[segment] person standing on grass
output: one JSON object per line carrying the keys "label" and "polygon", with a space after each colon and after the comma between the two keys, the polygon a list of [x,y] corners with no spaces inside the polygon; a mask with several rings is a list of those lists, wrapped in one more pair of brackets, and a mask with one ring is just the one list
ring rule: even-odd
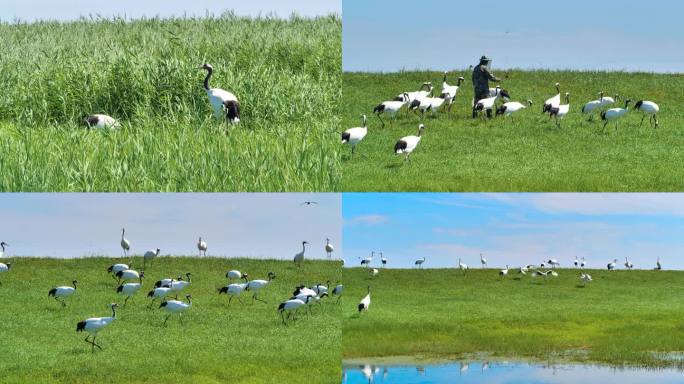
{"label": "person standing on grass", "polygon": [[[497,82],[501,81],[491,73],[489,69],[492,59],[485,56],[481,56],[479,65],[473,68],[472,77],[472,82],[474,89],[474,98],[472,114],[473,118],[477,118],[477,111],[475,110],[475,106],[479,100],[489,97],[489,80]],[[487,109],[487,117],[491,118],[492,111]]]}

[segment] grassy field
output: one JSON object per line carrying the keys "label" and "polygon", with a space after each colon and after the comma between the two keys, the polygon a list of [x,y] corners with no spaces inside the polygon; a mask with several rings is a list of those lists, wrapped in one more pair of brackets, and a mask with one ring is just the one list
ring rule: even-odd
{"label": "grassy field", "polygon": [[[0,276],[0,321],[2,332],[0,347],[0,375],[2,383],[136,383],[140,382],[245,383],[339,383],[341,330],[338,305],[331,301],[324,302],[309,318],[305,316],[288,326],[283,325],[276,310],[279,303],[290,296],[295,286],[304,282],[312,285],[320,281],[340,280],[340,263],[324,261],[306,261],[301,271],[289,261],[174,257],[157,259],[145,272],[144,286],[125,308],[120,307],[115,322],[99,333],[97,340],[104,350],[91,353],[90,346],[83,341],[86,335],[75,331],[77,322],[89,317],[112,316],[106,304],[114,302],[122,304],[124,299],[116,294],[116,283],[105,271],[117,259],[91,258],[70,260],[15,258],[11,271]],[[156,280],[186,272],[194,274],[191,284],[186,290],[193,295],[193,305],[184,316],[183,324],[173,317],[163,326],[165,314],[157,307],[149,308],[146,294]],[[217,288],[226,284],[225,272],[232,267],[249,273],[252,278],[264,278],[270,270],[278,275],[259,295],[269,304],[257,302],[253,305],[243,293],[244,306],[235,301],[229,307],[227,296],[217,294]],[[64,308],[47,295],[49,288],[58,285],[67,285],[73,278],[80,282],[77,291]]]}
{"label": "grassy field", "polygon": [[[228,13],[221,16],[198,19],[150,19],[127,22],[121,19],[89,19],[68,23],[49,22],[0,24],[0,169],[0,191],[338,191],[340,176],[337,105],[341,91],[341,19],[335,16],[310,19],[295,17],[285,20],[269,18],[244,18]],[[210,106],[202,84],[206,72],[196,69],[206,61],[215,67],[210,85],[232,91],[240,100],[242,112],[240,125],[232,127],[212,118]],[[122,121],[122,129],[115,131],[87,131],[83,123],[85,115],[102,112]]]}
{"label": "grassy field", "polygon": [[[559,277],[546,280],[525,276],[518,280],[517,270],[501,281],[496,270],[472,270],[465,276],[457,269],[381,270],[377,277],[370,278],[367,270],[354,268],[342,271],[346,288],[342,314],[343,330],[342,341],[344,358],[395,356],[419,356],[423,358],[446,358],[481,352],[512,358],[568,359],[616,364],[630,364],[650,366],[683,365],[681,357],[676,361],[662,359],[671,351],[684,352],[684,305],[678,293],[684,291],[684,271],[605,271],[587,270],[595,280],[586,287],[582,287],[576,270],[559,269]],[[372,288],[372,300],[369,312],[358,315],[356,307],[369,284]]]}
{"label": "grassy field", "polygon": [[[401,92],[417,90],[424,81],[433,81],[436,95],[441,91],[442,72],[406,72],[387,74],[365,73],[344,73],[341,109],[343,129],[360,126],[360,114],[368,114],[369,134],[357,147],[359,156],[351,160],[349,147],[342,151],[343,182],[343,191],[677,191],[684,189],[684,169],[672,165],[684,162],[684,130],[684,114],[682,93],[673,91],[684,87],[684,75],[609,72],[493,71],[503,79],[500,85],[511,93],[511,101],[533,100],[533,107],[516,113],[512,122],[509,118],[498,118],[491,121],[473,120],[471,116],[472,85],[469,72],[461,70],[450,73],[449,84],[455,84],[458,76],[466,77],[450,116],[440,112],[436,118],[427,117],[422,120],[412,113],[407,117],[403,109],[395,122],[382,128],[379,120],[372,115],[373,108],[382,101],[390,100]],[[631,112],[621,121],[617,133],[612,125],[603,133],[600,118],[588,123],[580,108],[588,101],[598,99],[598,91],[605,91],[607,96],[619,93],[624,98],[653,100],[660,105],[660,129],[652,130],[646,122],[639,128],[641,113]],[[570,112],[558,130],[548,116],[541,113],[543,102],[557,92],[553,85],[560,81],[562,93],[570,92]],[[415,135],[420,122],[426,126],[421,143],[411,157],[412,164],[403,164],[403,158],[393,155],[394,142],[405,135]]]}

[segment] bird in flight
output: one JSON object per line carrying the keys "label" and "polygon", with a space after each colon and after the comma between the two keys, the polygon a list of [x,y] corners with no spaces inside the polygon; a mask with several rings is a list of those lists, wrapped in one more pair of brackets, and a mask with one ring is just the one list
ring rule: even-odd
{"label": "bird in flight", "polygon": [[306,201],[304,202],[303,202],[299,205],[318,205],[318,202],[314,201]]}

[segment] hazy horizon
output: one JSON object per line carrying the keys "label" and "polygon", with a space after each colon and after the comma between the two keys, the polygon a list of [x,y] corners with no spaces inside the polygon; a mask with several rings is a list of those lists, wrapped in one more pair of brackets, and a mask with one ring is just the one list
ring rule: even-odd
{"label": "hazy horizon", "polygon": [[575,1],[571,4],[554,6],[540,0],[511,3],[494,4],[489,8],[478,3],[467,3],[444,0],[424,0],[418,10],[410,0],[378,0],[371,2],[344,0],[343,5],[343,72],[369,71],[395,72],[401,69],[410,70],[466,68],[477,63],[481,55],[493,57],[492,72],[515,68],[539,69],[627,70],[631,72],[684,73],[684,52],[681,48],[684,32],[680,19],[684,9],[684,3],[671,0],[655,0],[647,3]]}
{"label": "hazy horizon", "polygon": [[[342,251],[341,236],[340,195],[331,193],[50,193],[8,193],[0,195],[0,208],[4,219],[0,223],[0,241],[8,242],[4,258],[27,257],[79,258],[96,256],[111,257],[123,256],[120,242],[122,226],[126,228],[126,238],[131,242],[131,255],[141,255],[152,249],[160,248],[160,256],[198,256],[196,245],[200,235],[208,244],[207,256],[224,257],[268,258],[289,260],[302,249],[301,241],[309,241],[306,258],[327,259],[324,249],[326,237],[335,246],[338,256]],[[300,205],[307,200],[319,201],[318,205]]]}

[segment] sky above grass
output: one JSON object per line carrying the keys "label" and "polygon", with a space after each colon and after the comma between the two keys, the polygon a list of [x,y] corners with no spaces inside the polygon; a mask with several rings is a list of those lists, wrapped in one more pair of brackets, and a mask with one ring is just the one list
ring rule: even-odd
{"label": "sky above grass", "polygon": [[1,0],[0,21],[12,21],[17,18],[25,21],[46,20],[59,20],[64,21],[77,19],[81,16],[98,15],[108,17],[125,15],[129,18],[153,17],[157,15],[161,17],[180,16],[184,14],[203,16],[207,13],[219,14],[226,10],[233,10],[239,15],[247,15],[251,16],[272,14],[282,17],[288,17],[293,13],[305,16],[327,15],[331,13],[341,14],[341,0],[303,0],[293,1],[271,0],[194,0],[190,1],[182,0],[151,0],[147,1],[133,0],[118,0],[114,1],[96,0],[65,0],[61,1],[47,0]]}
{"label": "sky above grass", "polygon": [[681,21],[684,10],[684,2],[672,0],[632,1],[602,1],[580,0],[556,3],[538,0],[507,2],[484,2],[441,0],[424,0],[419,3],[408,0],[343,0],[343,70],[348,71],[375,71],[390,72],[402,69],[461,69],[475,64],[483,53],[493,58],[493,68],[533,68],[599,70],[617,70],[665,72],[684,72],[684,52],[681,48],[684,37],[684,25]]}
{"label": "sky above grass", "polygon": [[[590,268],[605,268],[606,264],[617,257],[621,269],[626,257],[640,269],[652,269],[658,256],[666,269],[684,269],[684,194],[604,194],[600,193],[552,194],[458,194],[398,193],[392,194],[348,193],[343,195],[344,243],[346,266],[359,266],[359,257],[366,257],[373,251],[381,251],[389,260],[388,266],[401,268],[412,267],[415,260],[424,256],[428,258],[423,267],[456,267],[459,259],[471,267],[480,268],[479,254],[483,253],[490,267],[517,266],[529,264],[538,264],[550,258],[558,259],[562,266],[571,266],[575,257],[585,257]],[[381,261],[377,257],[372,264],[379,267]]]}
{"label": "sky above grass", "polygon": [[[116,257],[122,254],[120,245],[121,228],[125,227],[133,255],[158,247],[163,255],[197,255],[196,244],[200,235],[208,242],[208,256],[240,256],[290,259],[301,250],[301,242],[305,240],[312,244],[306,254],[306,258],[325,258],[324,245],[327,236],[341,253],[341,240],[340,194],[257,193],[247,194],[122,193],[116,194],[87,193],[83,194],[12,194],[0,194],[0,240],[10,244],[4,257],[21,256],[77,257],[100,255]],[[302,206],[301,202],[314,199],[319,205]]]}

